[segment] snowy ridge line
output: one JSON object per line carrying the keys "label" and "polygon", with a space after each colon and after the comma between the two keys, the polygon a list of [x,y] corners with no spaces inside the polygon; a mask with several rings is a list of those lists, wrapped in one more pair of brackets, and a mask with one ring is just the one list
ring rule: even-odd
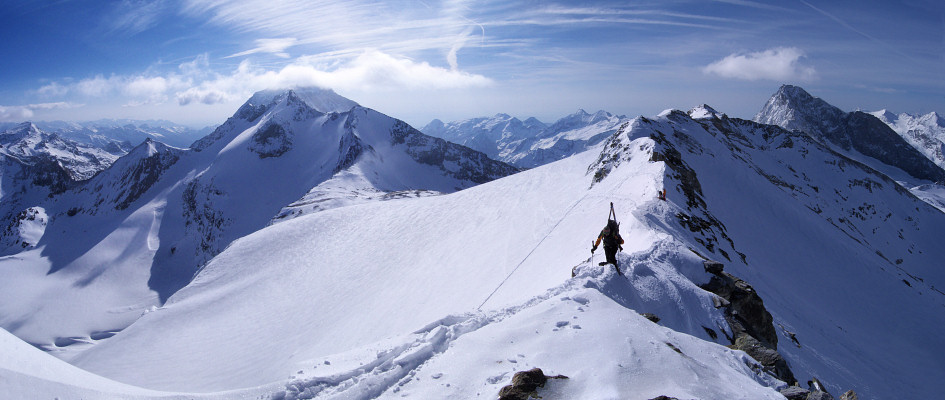
{"label": "snowy ridge line", "polygon": [[584,287],[597,290],[613,284],[616,276],[592,265],[587,260],[576,266],[577,276],[521,304],[485,313],[481,312],[447,316],[435,321],[412,333],[413,341],[378,352],[376,359],[355,369],[331,375],[294,380],[286,384],[284,391],[273,393],[270,400],[295,400],[319,398],[330,399],[355,399],[364,400],[377,398],[387,391],[399,392],[399,388],[411,381],[422,365],[448,349],[451,343],[464,335],[509,318],[520,312],[567,292]]}

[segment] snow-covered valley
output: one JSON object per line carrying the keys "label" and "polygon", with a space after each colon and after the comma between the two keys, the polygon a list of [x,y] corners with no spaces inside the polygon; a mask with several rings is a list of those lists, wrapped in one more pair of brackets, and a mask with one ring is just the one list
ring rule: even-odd
{"label": "snow-covered valley", "polygon": [[[861,399],[934,398],[945,375],[945,345],[936,336],[945,325],[944,214],[886,175],[804,132],[727,117],[707,106],[624,121],[591,149],[523,172],[426,136],[394,119],[325,93],[263,92],[251,99],[224,125],[188,150],[147,141],[82,187],[33,205],[44,210],[44,234],[27,223],[24,235],[41,236],[36,247],[0,258],[0,326],[73,364],[69,365],[2,331],[0,369],[0,396],[11,398],[243,398],[250,399],[496,398],[515,372],[538,367],[553,378],[537,393],[544,398],[651,399],[664,395],[682,399],[783,399],[790,375],[802,384],[816,378],[836,397],[853,388]],[[588,251],[613,203],[626,242],[618,256],[619,271]],[[764,299],[760,320],[736,308],[738,300],[712,290],[727,275],[707,267],[716,263],[741,280],[741,290]],[[783,361],[777,366],[759,359],[755,350],[729,348],[737,338],[753,340]]]}

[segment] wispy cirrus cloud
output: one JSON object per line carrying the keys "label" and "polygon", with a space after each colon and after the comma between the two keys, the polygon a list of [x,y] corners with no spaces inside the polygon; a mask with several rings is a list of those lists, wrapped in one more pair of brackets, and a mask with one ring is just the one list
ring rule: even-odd
{"label": "wispy cirrus cloud", "polygon": [[169,8],[166,0],[122,0],[116,4],[108,17],[104,19],[107,29],[112,32],[121,32],[133,35],[144,31],[157,25],[164,16],[165,11]]}
{"label": "wispy cirrus cloud", "polygon": [[269,53],[281,58],[289,58],[289,54],[284,51],[300,42],[295,38],[275,38],[273,39],[255,39],[256,47],[252,49],[237,53],[224,57],[225,58],[231,58],[244,56],[259,53]]}
{"label": "wispy cirrus cloud", "polygon": [[791,80],[810,81],[817,75],[814,68],[803,64],[801,60],[804,56],[803,51],[792,47],[780,47],[757,52],[730,55],[703,68],[704,73],[727,78],[753,81],[758,80],[791,81]]}
{"label": "wispy cirrus cloud", "polygon": [[401,54],[429,50],[441,50],[447,53],[464,40],[456,40],[473,34],[481,26],[466,14],[470,12],[467,2],[458,0],[421,7],[396,3],[356,0],[331,1],[325,0],[248,0],[238,1],[216,0],[185,0],[182,12],[189,16],[208,19],[210,23],[240,32],[256,34],[282,39],[260,39],[255,41],[253,47],[229,56],[234,57],[260,53],[268,53],[285,56],[284,50],[291,46],[304,45],[318,53],[324,52],[375,49],[388,53]]}

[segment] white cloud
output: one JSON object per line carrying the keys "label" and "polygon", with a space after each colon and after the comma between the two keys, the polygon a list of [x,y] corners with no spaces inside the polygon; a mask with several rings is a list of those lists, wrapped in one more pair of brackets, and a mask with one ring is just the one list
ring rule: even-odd
{"label": "white cloud", "polygon": [[802,64],[801,59],[805,54],[797,48],[785,48],[781,47],[758,52],[743,54],[732,54],[703,68],[705,74],[713,74],[725,78],[749,80],[765,80],[786,81],[795,80],[808,81],[813,79],[816,74],[814,68]]}
{"label": "white cloud", "polygon": [[0,106],[0,121],[11,122],[23,122],[33,117],[33,112],[29,108],[21,106]]}
{"label": "white cloud", "polygon": [[41,96],[48,97],[60,97],[66,95],[70,89],[68,87],[63,85],[56,82],[53,82],[48,84],[41,87],[37,91]]}
{"label": "white cloud", "polygon": [[93,78],[85,79],[80,81],[74,85],[74,90],[85,96],[92,97],[102,97],[114,90],[119,84],[117,78],[113,77],[106,79],[102,75],[98,75]]}
{"label": "white cloud", "polygon": [[84,104],[79,104],[68,102],[55,102],[53,103],[47,103],[31,104],[26,107],[32,110],[45,110],[68,109],[82,107]]}
{"label": "white cloud", "polygon": [[489,86],[493,81],[481,75],[433,66],[425,62],[418,62],[405,58],[400,58],[375,50],[368,50],[351,59],[326,65],[317,57],[300,59],[278,70],[268,70],[256,67],[244,60],[232,74],[220,75],[178,92],[176,97],[179,104],[186,105],[193,103],[211,104],[244,99],[254,92],[260,89],[304,86],[317,86],[346,91],[393,90],[435,90]]}
{"label": "white cloud", "polygon": [[54,103],[47,103],[31,104],[23,106],[0,106],[0,121],[9,122],[21,122],[29,120],[35,116],[34,111],[43,111],[75,108],[84,106],[82,104],[78,104],[66,102],[56,102]]}
{"label": "white cloud", "polygon": [[[229,71],[213,70],[207,56],[202,55],[163,74],[115,75],[107,77],[100,75],[77,81],[53,82],[42,87],[37,92],[42,95],[77,101],[82,100],[98,106],[121,106],[129,109],[164,105],[175,102],[181,106],[211,105],[243,102],[257,90],[306,86],[318,86],[358,95],[395,91],[434,92],[444,90],[490,86],[494,82],[487,77],[462,71],[457,68],[445,68],[403,57],[398,57],[376,50],[369,50],[358,53],[340,53],[303,57],[277,69],[243,60],[238,67]],[[32,112],[40,109],[49,110],[55,107],[64,108],[71,103],[62,102],[28,107],[7,107],[3,112],[7,119],[22,120],[32,117]]]}

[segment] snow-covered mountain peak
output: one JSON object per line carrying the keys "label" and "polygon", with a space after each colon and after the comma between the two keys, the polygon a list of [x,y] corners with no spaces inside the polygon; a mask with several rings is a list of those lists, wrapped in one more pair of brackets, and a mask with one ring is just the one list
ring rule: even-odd
{"label": "snow-covered mountain peak", "polygon": [[0,145],[6,145],[23,139],[31,136],[39,138],[43,133],[36,125],[31,122],[24,122],[0,133]]}
{"label": "snow-covered mountain peak", "polygon": [[[760,112],[755,116],[754,121],[766,124],[782,126],[787,129],[796,129],[808,132],[817,131],[825,127],[823,121],[826,117],[833,118],[839,118],[844,114],[842,110],[831,105],[821,99],[811,95],[803,89],[792,85],[782,85],[779,89],[766,103]],[[808,121],[809,118],[816,121]]]}
{"label": "snow-covered mountain peak", "polygon": [[784,85],[770,98],[760,112],[755,116],[754,121],[764,124],[777,125],[790,130],[799,130],[818,141],[847,156],[864,162],[876,169],[893,176],[898,180],[940,181],[945,179],[945,170],[936,165],[873,114],[857,111],[846,113],[796,86]]}
{"label": "snow-covered mountain peak", "polygon": [[314,87],[300,87],[302,88],[278,89],[273,89],[260,91],[254,94],[246,103],[256,106],[264,105],[269,106],[280,102],[287,97],[293,97],[304,102],[310,107],[322,113],[339,112],[347,111],[359,104],[337,94],[333,90]]}
{"label": "snow-covered mountain peak", "polygon": [[870,113],[878,118],[885,123],[889,124],[893,124],[898,120],[899,116],[896,114],[886,109],[881,110]]}
{"label": "snow-covered mountain peak", "polygon": [[912,146],[931,160],[940,167],[945,168],[945,121],[937,112],[932,112],[922,115],[915,115],[906,113],[894,114],[886,110],[869,113],[878,118],[887,125]]}
{"label": "snow-covered mountain peak", "polygon": [[125,157],[136,158],[143,158],[150,157],[158,153],[166,151],[172,147],[162,142],[147,137],[142,143],[132,149]]}
{"label": "snow-covered mountain peak", "polygon": [[937,112],[933,111],[920,117],[919,120],[924,123],[934,124],[940,127],[945,127],[945,118],[941,117]]}
{"label": "snow-covered mountain peak", "polygon": [[539,125],[543,126],[545,124],[542,122],[534,117],[530,117],[523,121],[525,125],[539,126]]}
{"label": "snow-covered mountain peak", "polygon": [[580,108],[578,111],[562,118],[557,121],[548,129],[559,132],[599,123],[613,119],[615,116],[607,111],[601,110],[591,114]]}
{"label": "snow-covered mountain peak", "polygon": [[706,104],[703,104],[699,106],[692,109],[687,114],[694,119],[715,118],[721,118],[726,117],[726,114],[720,113],[710,106]]}

